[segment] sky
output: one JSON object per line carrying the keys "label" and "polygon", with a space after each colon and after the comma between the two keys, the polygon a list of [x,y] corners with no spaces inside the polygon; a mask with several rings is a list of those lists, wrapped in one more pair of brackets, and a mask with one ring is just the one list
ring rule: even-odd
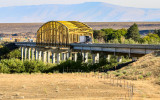
{"label": "sky", "polygon": [[129,7],[144,8],[160,8],[160,0],[0,0],[0,7],[16,6],[30,5],[34,5],[49,4],[77,4],[87,2],[103,2],[117,5]]}

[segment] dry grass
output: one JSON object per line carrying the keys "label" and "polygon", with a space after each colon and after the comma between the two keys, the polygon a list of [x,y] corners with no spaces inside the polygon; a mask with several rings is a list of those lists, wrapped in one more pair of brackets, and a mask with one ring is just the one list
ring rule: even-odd
{"label": "dry grass", "polygon": [[140,58],[135,62],[120,70],[120,72],[124,71],[124,70],[128,72],[126,74],[125,72],[124,76],[122,75],[121,77],[125,78],[136,79],[147,79],[154,78],[158,79],[160,76],[160,51],[156,51],[150,54],[148,54]]}
{"label": "dry grass", "polygon": [[71,74],[23,74],[0,74],[0,99],[4,99],[2,100],[9,99],[38,99],[36,100],[49,99],[65,99],[70,100],[74,99],[79,100],[89,100],[87,99],[96,100],[104,100],[120,98],[126,94],[128,90],[123,89],[120,87],[112,86],[111,84],[107,84],[106,80],[89,77],[88,78]]}
{"label": "dry grass", "polygon": [[119,77],[121,79],[126,80],[132,80],[132,83],[134,83],[134,92],[139,95],[135,96],[135,99],[140,100],[159,100],[160,96],[160,51],[155,51],[155,52],[148,54],[140,58],[135,62],[119,70],[110,72],[112,74]]}

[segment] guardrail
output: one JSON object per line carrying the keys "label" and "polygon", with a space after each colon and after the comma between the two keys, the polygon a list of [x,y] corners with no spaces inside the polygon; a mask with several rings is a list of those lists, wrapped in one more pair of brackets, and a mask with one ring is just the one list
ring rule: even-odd
{"label": "guardrail", "polygon": [[[72,47],[94,47],[109,48],[129,48],[133,49],[131,48],[138,49],[149,49],[160,50],[160,45],[155,45],[141,44],[94,44],[96,43],[92,44],[87,44],[77,43],[73,43],[69,45]],[[15,42],[16,45],[23,46],[36,46],[36,42]],[[46,45],[47,47],[51,47],[53,46],[47,46],[47,44]],[[44,46],[39,46],[41,47],[45,47],[45,44]]]}
{"label": "guardrail", "polygon": [[159,49],[160,51],[160,45],[155,45],[141,44],[86,44],[76,43],[72,43],[74,44],[69,44],[74,47],[74,46],[83,47],[98,47],[111,48],[130,48],[133,49],[131,48],[144,49]]}

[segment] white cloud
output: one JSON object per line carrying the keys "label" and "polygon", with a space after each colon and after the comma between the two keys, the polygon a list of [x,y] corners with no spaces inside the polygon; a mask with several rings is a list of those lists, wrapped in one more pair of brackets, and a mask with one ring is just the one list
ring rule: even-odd
{"label": "white cloud", "polygon": [[86,2],[104,2],[108,3],[113,4],[124,6],[131,7],[146,8],[160,8],[159,3],[160,5],[160,0],[0,0],[0,7],[15,6],[29,5],[33,5],[48,4],[74,4]]}

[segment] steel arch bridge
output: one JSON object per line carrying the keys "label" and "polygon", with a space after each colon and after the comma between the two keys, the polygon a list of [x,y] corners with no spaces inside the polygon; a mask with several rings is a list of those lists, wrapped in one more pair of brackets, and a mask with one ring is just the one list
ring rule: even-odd
{"label": "steel arch bridge", "polygon": [[49,22],[48,22],[44,24],[38,29],[37,34],[36,45],[39,46],[46,45],[44,46],[49,46],[66,47],[70,45],[68,44],[74,43],[78,43],[79,41],[79,36],[91,36],[93,40],[93,32],[92,28],[91,28],[87,25],[83,23],[76,21],[51,21]]}

